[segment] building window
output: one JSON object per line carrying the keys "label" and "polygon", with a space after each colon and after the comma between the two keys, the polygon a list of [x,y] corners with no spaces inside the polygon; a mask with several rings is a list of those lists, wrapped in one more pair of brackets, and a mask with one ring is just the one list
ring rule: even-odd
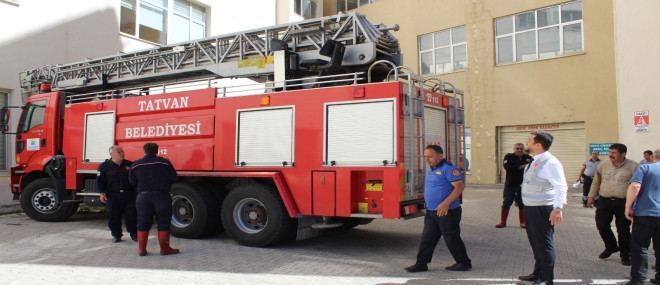
{"label": "building window", "polygon": [[345,12],[350,10],[355,9],[361,6],[381,1],[382,0],[337,0],[337,13],[340,12]]}
{"label": "building window", "polygon": [[303,18],[308,19],[316,18],[317,16],[317,5],[315,0],[294,0],[294,12],[302,16]]}
{"label": "building window", "polygon": [[495,24],[495,35],[496,57],[497,64],[519,62],[556,57],[568,54],[583,52],[583,36],[582,1],[577,1],[496,19]]}
{"label": "building window", "polygon": [[467,56],[466,33],[465,25],[463,26],[430,34],[419,36],[419,51],[420,71],[421,75],[440,74],[463,70],[467,69]]}
{"label": "building window", "polygon": [[152,42],[163,45],[171,43],[182,42],[206,37],[206,12],[204,8],[187,1],[179,0],[121,0],[120,23],[120,32],[127,34]]}

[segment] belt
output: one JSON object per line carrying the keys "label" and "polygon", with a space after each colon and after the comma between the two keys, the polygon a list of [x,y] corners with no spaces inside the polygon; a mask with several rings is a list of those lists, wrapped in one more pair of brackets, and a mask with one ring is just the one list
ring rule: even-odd
{"label": "belt", "polygon": [[614,200],[612,201],[617,200],[626,200],[626,198],[610,197],[606,197],[600,196],[599,200],[600,199],[603,199]]}

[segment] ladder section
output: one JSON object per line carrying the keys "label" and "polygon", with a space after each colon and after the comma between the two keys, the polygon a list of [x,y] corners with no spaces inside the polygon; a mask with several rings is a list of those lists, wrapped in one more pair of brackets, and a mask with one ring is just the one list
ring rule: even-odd
{"label": "ladder section", "polygon": [[[397,39],[391,35],[390,30],[398,30],[398,26],[389,27],[379,24],[372,24],[362,14],[348,13],[320,18],[213,37],[111,56],[68,64],[46,66],[23,72],[19,75],[22,92],[27,95],[37,94],[41,83],[49,83],[54,91],[68,91],[78,93],[130,88],[148,84],[172,82],[202,78],[244,77],[253,79],[259,82],[270,81],[275,70],[275,51],[286,51],[289,57],[282,58],[287,71],[293,71],[287,80],[294,76],[308,76],[304,71],[313,69],[318,66],[310,67],[309,62],[319,62],[338,61],[341,69],[355,71],[364,69],[379,58],[399,63],[400,59],[400,49]],[[341,53],[323,52],[324,45],[329,41],[341,47]]]}
{"label": "ladder section", "polygon": [[402,76],[402,79],[407,79],[407,84],[404,85],[404,106],[403,110],[404,120],[404,142],[406,181],[404,200],[412,200],[417,199],[423,195],[426,175],[426,164],[424,156],[424,149],[426,145],[425,123],[423,87],[423,80],[419,77],[409,74]]}

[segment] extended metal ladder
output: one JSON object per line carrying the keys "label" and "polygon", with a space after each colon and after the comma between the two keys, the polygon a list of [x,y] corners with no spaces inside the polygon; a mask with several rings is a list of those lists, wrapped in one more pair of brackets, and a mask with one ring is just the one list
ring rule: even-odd
{"label": "extended metal ladder", "polygon": [[[383,59],[398,63],[400,59],[400,49],[397,39],[390,34],[389,30],[398,30],[398,26],[389,27],[379,24],[372,24],[362,15],[355,13],[349,13],[320,18],[213,37],[192,41],[157,47],[151,49],[126,53],[68,64],[46,66],[23,72],[19,75],[22,92],[27,96],[38,93],[41,83],[51,83],[52,90],[69,91],[79,93],[112,90],[116,88],[127,88],[156,83],[176,82],[198,78],[245,77],[261,82],[272,80],[272,76],[276,71],[286,66],[286,71],[298,76],[302,77],[308,74],[298,72],[308,70],[301,62],[328,61],[328,53],[320,54],[324,44],[330,40],[344,47],[339,59],[341,67],[355,70],[361,68],[365,69],[376,60]],[[278,51],[285,51],[292,55],[276,63],[274,54]]]}

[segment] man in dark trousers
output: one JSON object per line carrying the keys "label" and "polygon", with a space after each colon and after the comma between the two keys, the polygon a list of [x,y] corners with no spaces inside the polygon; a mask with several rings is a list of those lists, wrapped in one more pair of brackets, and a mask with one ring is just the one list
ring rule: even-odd
{"label": "man in dark trousers", "polygon": [[553,136],[547,131],[532,131],[527,142],[527,147],[533,156],[534,161],[527,166],[524,174],[522,188],[522,198],[525,205],[524,212],[527,223],[526,232],[533,251],[535,262],[532,274],[518,277],[522,281],[535,281],[534,285],[552,285],[554,281],[554,267],[556,255],[554,247],[554,226],[558,225],[563,222],[562,210],[567,200],[567,184],[561,162],[548,151],[553,141]]}
{"label": "man in dark trousers", "polygon": [[503,163],[504,168],[506,171],[506,176],[505,185],[503,193],[503,200],[501,212],[501,219],[499,224],[495,225],[496,228],[501,228],[506,227],[506,223],[511,206],[515,200],[516,203],[519,209],[519,215],[520,227],[526,228],[523,209],[524,209],[524,204],[521,198],[521,186],[525,167],[532,161],[532,157],[529,155],[524,153],[524,144],[520,143],[516,143],[514,146],[514,153],[507,153],[504,158]]}
{"label": "man in dark trousers", "polygon": [[428,145],[424,152],[424,156],[430,168],[425,181],[425,189],[424,196],[427,208],[424,220],[424,227],[417,257],[417,262],[413,265],[404,269],[409,272],[419,272],[428,270],[427,264],[431,262],[433,253],[440,239],[444,235],[445,243],[456,263],[444,269],[452,271],[466,271],[472,269],[472,264],[460,235],[460,223],[462,215],[462,210],[459,199],[464,189],[461,172],[457,167],[446,161],[443,157],[443,149],[437,145]]}
{"label": "man in dark trousers", "polygon": [[[630,272],[631,281],[626,284],[645,284],[646,282],[648,267],[648,248],[652,239],[660,237],[660,149],[656,149],[653,153],[652,159],[653,163],[640,165],[633,174],[628,188],[625,209],[626,218],[632,222],[631,247],[631,262],[632,264]],[[660,259],[660,252],[655,241],[654,246],[656,265]],[[654,284],[660,284],[660,275],[657,271],[654,278],[649,281]]]}
{"label": "man in dark trousers", "polygon": [[178,254],[179,250],[170,247],[170,231],[172,211],[172,199],[170,193],[170,189],[173,183],[177,182],[177,173],[169,160],[157,156],[159,146],[155,143],[146,143],[143,148],[145,154],[144,158],[138,160],[133,163],[129,175],[129,181],[137,186],[138,195],[136,203],[137,209],[139,216],[137,230],[138,244],[139,246],[138,253],[141,257],[147,254],[146,245],[147,247],[148,236],[154,217],[154,215],[157,223],[158,237],[161,255]]}
{"label": "man in dark trousers", "polygon": [[137,213],[135,204],[136,198],[136,194],[135,187],[129,182],[128,175],[132,162],[124,159],[124,152],[121,147],[114,145],[109,148],[110,158],[100,164],[97,173],[96,186],[100,193],[100,202],[105,203],[109,218],[108,225],[111,231],[113,237],[112,241],[116,243],[121,241],[122,235],[122,216],[124,219],[126,229],[129,233],[132,240],[137,241],[136,229],[137,223]]}
{"label": "man in dark trousers", "polygon": [[[625,210],[626,198],[630,180],[632,176],[639,164],[636,162],[626,158],[627,148],[624,144],[616,143],[609,146],[609,161],[605,161],[599,164],[589,193],[589,197],[587,203],[589,207],[594,208],[594,197],[600,196],[596,208],[595,218],[597,228],[605,246],[604,250],[599,256],[600,259],[605,259],[609,257],[614,253],[619,252],[621,263],[626,266],[631,266],[630,251],[631,239],[630,230],[631,223],[625,216]],[[617,236],[616,238],[611,228],[611,223],[614,218],[617,231]]]}

